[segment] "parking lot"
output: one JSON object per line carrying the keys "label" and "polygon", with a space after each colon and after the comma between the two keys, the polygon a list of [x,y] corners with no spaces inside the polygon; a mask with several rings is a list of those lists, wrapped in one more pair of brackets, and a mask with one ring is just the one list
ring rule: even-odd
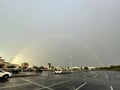
{"label": "parking lot", "polygon": [[120,90],[120,72],[110,71],[97,71],[81,72],[75,72],[71,74],[55,74],[52,72],[46,71],[36,76],[27,77],[23,77],[11,78],[9,80],[4,82],[0,82],[0,90]]}

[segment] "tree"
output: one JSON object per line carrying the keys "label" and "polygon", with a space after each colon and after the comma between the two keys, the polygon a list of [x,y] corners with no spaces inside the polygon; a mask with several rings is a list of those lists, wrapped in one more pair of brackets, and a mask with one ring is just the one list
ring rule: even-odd
{"label": "tree", "polygon": [[40,66],[39,69],[44,69],[44,66]]}
{"label": "tree", "polygon": [[20,69],[23,67],[21,66],[17,67]]}
{"label": "tree", "polygon": [[33,66],[34,69],[38,69],[40,67],[36,66]]}
{"label": "tree", "polygon": [[51,63],[48,63],[49,69],[51,68]]}
{"label": "tree", "polygon": [[4,66],[4,64],[0,64],[0,68],[3,68]]}
{"label": "tree", "polygon": [[17,68],[13,65],[9,66],[6,67],[8,68]]}
{"label": "tree", "polygon": [[90,70],[89,69],[87,66],[83,68],[86,70]]}

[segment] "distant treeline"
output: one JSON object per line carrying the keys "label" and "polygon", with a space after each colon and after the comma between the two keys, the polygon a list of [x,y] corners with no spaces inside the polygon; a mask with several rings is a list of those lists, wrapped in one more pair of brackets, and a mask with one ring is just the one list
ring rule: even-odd
{"label": "distant treeline", "polygon": [[120,65],[116,65],[116,66],[113,65],[109,67],[101,67],[95,69],[97,70],[109,70],[120,71]]}

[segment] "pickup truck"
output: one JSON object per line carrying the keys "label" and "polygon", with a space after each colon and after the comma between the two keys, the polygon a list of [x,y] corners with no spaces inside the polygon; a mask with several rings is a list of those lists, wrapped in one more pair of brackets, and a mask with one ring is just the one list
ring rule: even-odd
{"label": "pickup truck", "polygon": [[12,76],[12,73],[8,72],[5,71],[0,69],[0,78],[5,79],[7,79]]}

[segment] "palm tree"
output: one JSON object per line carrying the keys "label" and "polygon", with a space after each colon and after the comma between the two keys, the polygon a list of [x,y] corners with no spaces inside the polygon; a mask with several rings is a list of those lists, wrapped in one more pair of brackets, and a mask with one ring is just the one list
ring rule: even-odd
{"label": "palm tree", "polygon": [[49,69],[51,68],[51,63],[48,63]]}

